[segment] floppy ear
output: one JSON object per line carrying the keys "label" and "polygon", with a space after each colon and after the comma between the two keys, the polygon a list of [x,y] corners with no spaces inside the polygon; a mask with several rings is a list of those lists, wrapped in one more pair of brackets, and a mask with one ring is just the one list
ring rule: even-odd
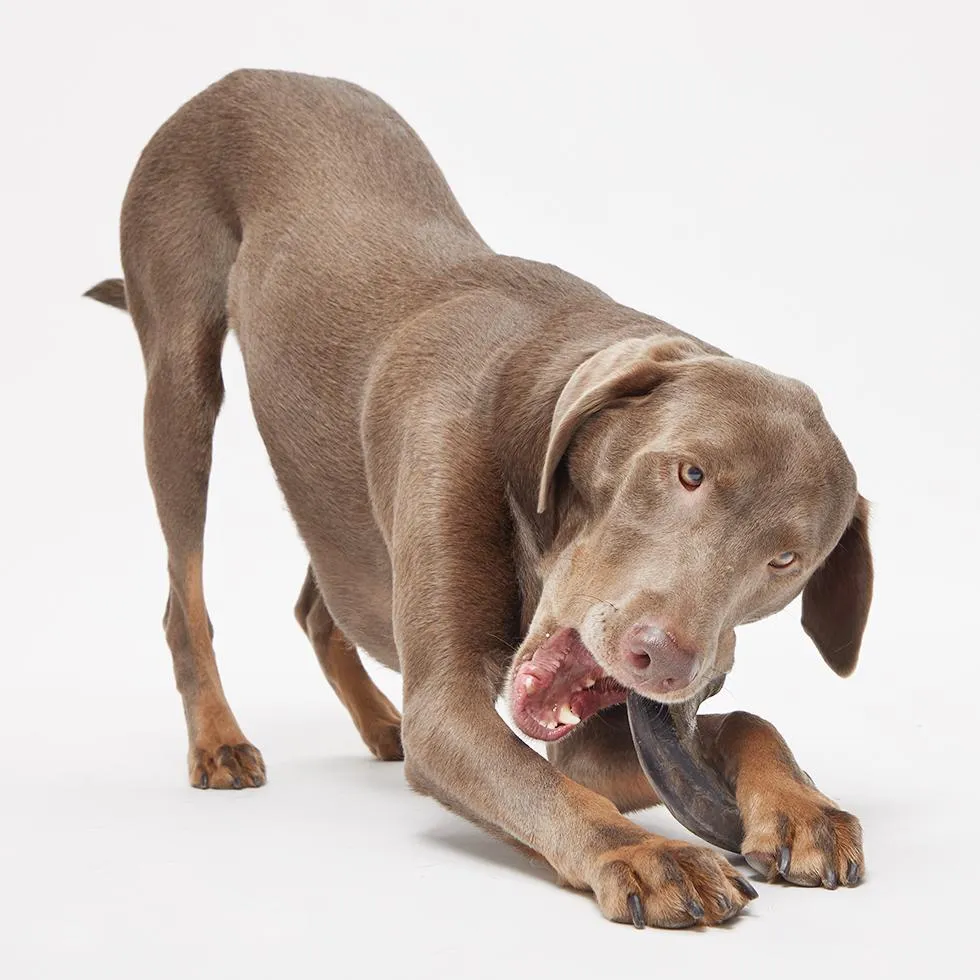
{"label": "floppy ear", "polygon": [[828,664],[840,676],[849,676],[856,667],[860,646],[870,607],[873,588],[873,565],[868,533],[868,502],[858,495],[854,516],[839,542],[823,564],[813,575],[803,590],[802,609],[802,625]]}
{"label": "floppy ear", "polygon": [[670,363],[706,353],[690,340],[682,337],[631,338],[620,341],[594,354],[576,369],[560,394],[553,415],[539,486],[538,512],[543,513],[548,506],[554,473],[575,432],[586,418],[621,399],[647,394],[663,379]]}

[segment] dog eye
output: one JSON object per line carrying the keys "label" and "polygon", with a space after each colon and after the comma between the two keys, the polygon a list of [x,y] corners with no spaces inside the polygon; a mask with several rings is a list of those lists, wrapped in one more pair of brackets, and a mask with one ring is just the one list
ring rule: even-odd
{"label": "dog eye", "polygon": [[705,477],[703,470],[692,464],[682,464],[679,469],[679,478],[682,483],[687,489],[692,490],[697,489],[702,483]]}
{"label": "dog eye", "polygon": [[785,568],[790,566],[796,561],[797,557],[795,553],[787,551],[782,553],[770,561],[769,565],[775,568]]}

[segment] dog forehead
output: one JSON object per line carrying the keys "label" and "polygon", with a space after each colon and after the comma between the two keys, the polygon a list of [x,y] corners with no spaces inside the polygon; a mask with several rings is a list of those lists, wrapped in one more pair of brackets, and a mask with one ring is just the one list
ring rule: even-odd
{"label": "dog forehead", "polygon": [[770,371],[756,364],[729,357],[695,358],[682,365],[676,374],[673,395],[679,407],[686,406],[693,414],[708,418],[715,417],[733,422],[760,424],[771,423],[784,416],[812,425],[825,421],[820,401],[814,391],[802,381]]}
{"label": "dog forehead", "polygon": [[[589,472],[593,490],[653,503],[652,486],[665,477],[670,466],[682,461],[699,466],[720,489],[730,489],[734,495],[761,494],[757,503],[796,500],[812,506],[817,498],[846,496],[857,491],[852,468],[813,391],[803,383],[734,358],[714,357],[691,360],[648,396],[620,406],[618,410],[597,414],[587,427],[588,436],[576,444],[574,454],[579,466]],[[827,500],[828,510],[836,509],[832,500]],[[748,500],[748,512],[758,511]]]}
{"label": "dog forehead", "polygon": [[843,451],[824,414],[819,399],[810,387],[796,379],[777,374],[752,363],[730,358],[715,357],[692,361],[679,373],[663,417],[662,435],[677,443],[690,442],[698,446],[717,449],[732,456],[751,456],[760,464],[770,463],[777,468],[792,463],[794,467],[810,461],[818,464],[843,459]]}

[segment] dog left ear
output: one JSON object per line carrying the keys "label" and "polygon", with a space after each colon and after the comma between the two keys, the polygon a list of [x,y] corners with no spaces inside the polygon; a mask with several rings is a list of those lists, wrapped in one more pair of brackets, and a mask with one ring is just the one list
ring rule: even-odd
{"label": "dog left ear", "polygon": [[849,676],[855,669],[871,602],[873,587],[873,565],[868,533],[868,501],[859,495],[853,517],[839,542],[823,564],[813,575],[803,590],[802,603],[802,625],[828,664],[840,676]]}
{"label": "dog left ear", "polygon": [[576,368],[561,392],[554,410],[539,484],[538,513],[544,513],[549,505],[554,474],[576,431],[588,417],[624,399],[648,394],[666,377],[669,370],[681,361],[705,355],[705,350],[684,335],[657,335],[652,337],[624,339],[594,354]]}

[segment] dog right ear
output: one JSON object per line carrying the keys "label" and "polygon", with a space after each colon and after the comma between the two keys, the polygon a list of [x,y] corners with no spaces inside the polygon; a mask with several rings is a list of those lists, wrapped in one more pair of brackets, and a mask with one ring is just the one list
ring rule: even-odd
{"label": "dog right ear", "polygon": [[597,352],[576,369],[562,390],[554,410],[539,486],[538,513],[543,513],[548,509],[554,474],[576,431],[587,418],[601,410],[625,399],[646,395],[662,381],[676,362],[705,355],[705,351],[685,336],[625,339]]}
{"label": "dog right ear", "polygon": [[872,599],[874,572],[868,530],[869,508],[868,501],[859,495],[852,518],[841,539],[821,567],[817,569],[804,588],[802,598],[802,625],[828,664],[839,676],[848,677],[855,669]]}

